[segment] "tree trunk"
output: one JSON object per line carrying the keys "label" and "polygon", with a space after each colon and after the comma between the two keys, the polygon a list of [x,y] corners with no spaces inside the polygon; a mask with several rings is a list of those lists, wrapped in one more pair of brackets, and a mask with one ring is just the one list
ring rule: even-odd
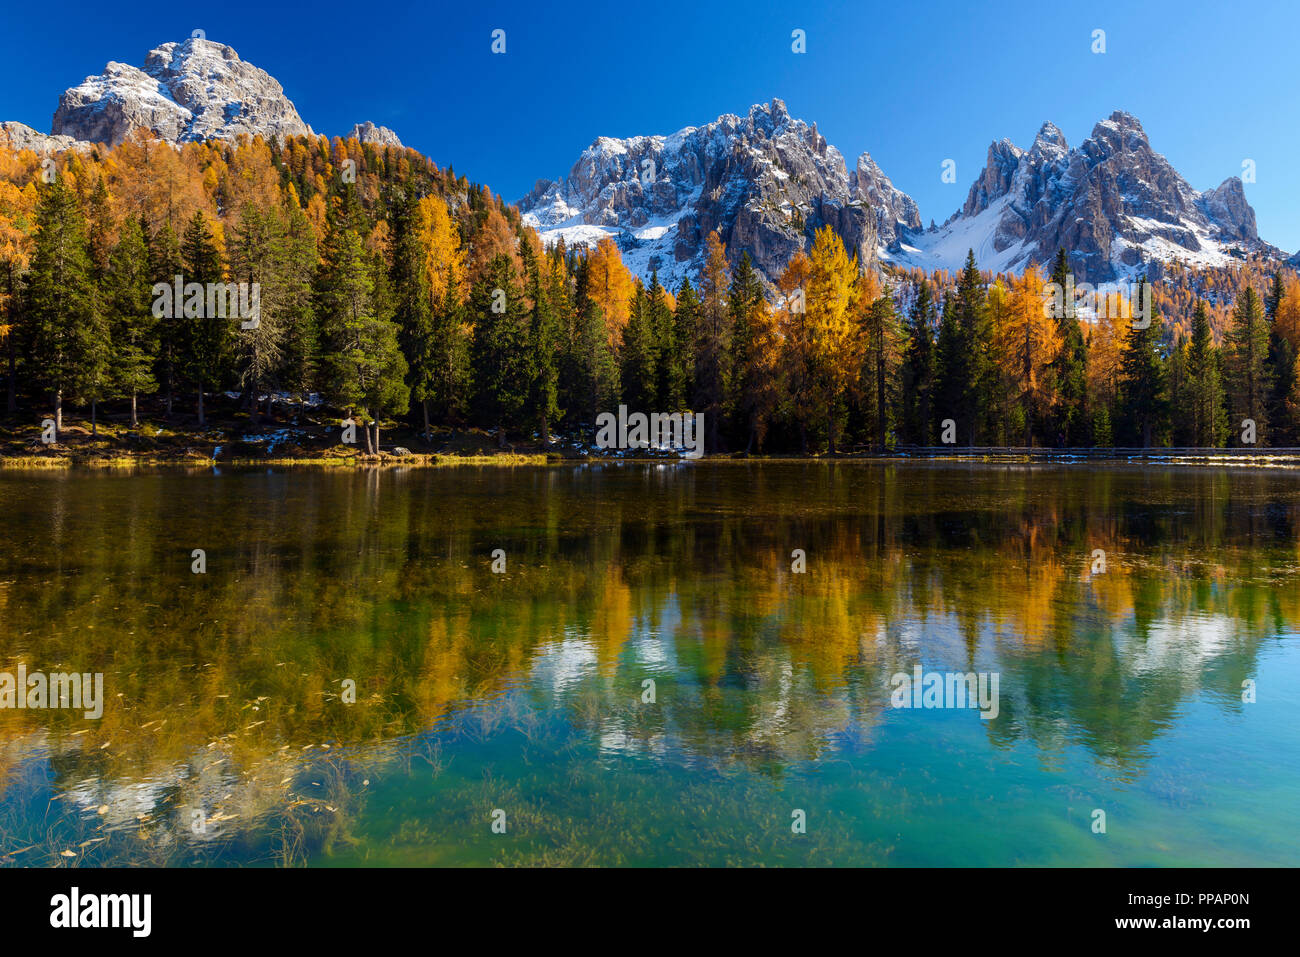
{"label": "tree trunk", "polygon": [[92,438],[97,438],[97,400],[92,399]]}
{"label": "tree trunk", "polygon": [[14,330],[11,328],[8,338],[8,360],[7,403],[7,412],[12,413],[17,411],[16,392],[16,347]]}
{"label": "tree trunk", "polygon": [[430,424],[428,400],[424,398],[421,402],[423,421],[423,435],[426,445],[431,443],[431,429]]}
{"label": "tree trunk", "polygon": [[369,423],[362,423],[362,427],[365,437],[366,451],[368,455],[374,454],[374,450],[372,440],[372,434],[370,428]]}
{"label": "tree trunk", "polygon": [[59,440],[62,429],[62,418],[63,396],[62,389],[57,389],[55,395],[55,431],[56,441]]}
{"label": "tree trunk", "polygon": [[380,454],[380,421],[376,418],[373,423],[374,443],[374,451],[376,455]]}
{"label": "tree trunk", "polygon": [[131,398],[131,410],[130,425],[133,429],[138,427],[137,393],[134,389]]}
{"label": "tree trunk", "polygon": [[544,449],[549,448],[550,444],[549,437],[549,423],[547,414],[544,410],[541,415],[541,447]]}
{"label": "tree trunk", "polygon": [[198,392],[197,409],[198,419],[198,423],[201,428],[205,425],[204,398],[204,393],[201,383]]}

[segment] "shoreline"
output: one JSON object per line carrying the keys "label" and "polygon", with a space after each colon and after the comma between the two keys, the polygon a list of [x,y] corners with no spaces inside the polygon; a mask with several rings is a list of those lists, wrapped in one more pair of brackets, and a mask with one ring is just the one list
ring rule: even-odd
{"label": "shoreline", "polygon": [[1136,465],[1196,467],[1300,469],[1300,448],[1247,450],[1174,448],[1138,449],[1037,449],[1006,447],[978,447],[965,449],[912,449],[883,453],[867,452],[780,454],[719,453],[698,458],[671,455],[621,454],[596,455],[547,450],[507,450],[469,454],[447,453],[394,453],[308,456],[294,455],[237,456],[228,458],[205,456],[192,451],[176,454],[122,450],[85,452],[62,448],[50,454],[18,455],[0,453],[0,470],[21,471],[151,469],[208,469],[261,467],[335,469],[487,467],[506,468],[621,464],[692,465],[795,464],[918,464],[1045,465],[1074,467]]}

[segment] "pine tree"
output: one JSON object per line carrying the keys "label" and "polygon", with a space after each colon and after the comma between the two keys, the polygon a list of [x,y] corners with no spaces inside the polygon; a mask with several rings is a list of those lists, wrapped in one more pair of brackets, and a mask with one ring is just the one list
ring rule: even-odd
{"label": "pine tree", "polygon": [[1267,411],[1271,446],[1295,446],[1300,438],[1300,405],[1297,380],[1297,352],[1279,315],[1287,294],[1280,271],[1274,271],[1270,290],[1264,301],[1266,322],[1268,327],[1268,346],[1267,367],[1270,377]]}
{"label": "pine tree", "polygon": [[667,357],[671,372],[673,395],[680,388],[680,405],[689,405],[697,393],[696,372],[699,328],[701,321],[701,305],[694,288],[688,279],[683,279],[676,295],[676,303],[673,313],[673,339],[677,346],[676,350]]}
{"label": "pine tree", "polygon": [[[158,362],[158,374],[164,390],[166,416],[170,418],[173,411],[174,396],[181,370],[183,355],[182,327],[180,321],[171,317],[163,317],[157,326],[158,338],[157,358]],[[155,283],[173,284],[176,277],[183,276],[184,266],[182,260],[179,241],[169,223],[165,224],[152,239],[149,249],[149,272]],[[173,303],[173,316],[177,306]]]}
{"label": "pine tree", "polygon": [[181,363],[184,374],[196,387],[198,425],[205,425],[204,390],[219,384],[221,368],[229,353],[233,317],[222,318],[217,315],[209,315],[208,305],[217,303],[215,296],[209,297],[207,291],[211,285],[223,283],[223,267],[213,234],[203,214],[197,211],[187,224],[182,236],[181,251],[186,287],[193,282],[204,287],[196,304],[186,295],[184,302],[173,303],[173,319],[167,320],[180,325]]}
{"label": "pine tree", "polygon": [[131,401],[130,424],[132,428],[138,427],[138,397],[156,392],[158,385],[152,371],[157,345],[157,320],[153,315],[148,253],[143,227],[137,219],[129,218],[122,224],[118,243],[112,253],[106,283],[105,302],[114,350],[112,361],[112,376],[117,394],[129,396]]}
{"label": "pine tree", "polygon": [[[1056,433],[1066,447],[1081,446],[1086,442],[1087,368],[1086,342],[1071,303],[1065,303],[1065,307],[1056,318],[1059,329],[1060,347],[1052,366],[1056,393],[1053,414]],[[1059,248],[1051,279],[1064,291],[1070,274],[1068,259],[1063,248]]]}
{"label": "pine tree", "polygon": [[959,276],[955,293],[945,304],[938,345],[938,400],[935,411],[937,419],[953,419],[957,426],[958,436],[964,436],[972,447],[987,422],[988,399],[991,386],[990,343],[991,335],[987,311],[987,294],[973,254],[969,249],[965,265]]}
{"label": "pine tree", "polygon": [[305,401],[318,386],[320,335],[316,314],[313,287],[319,256],[316,234],[292,193],[284,208],[284,233],[278,270],[276,295],[271,296],[273,306],[279,305],[284,329],[282,356],[282,380],[287,390]]}
{"label": "pine tree", "polygon": [[695,371],[696,389],[694,408],[705,415],[706,452],[721,451],[720,429],[729,390],[730,365],[731,315],[727,305],[726,293],[729,282],[729,271],[724,247],[716,231],[710,233],[706,241],[704,266],[700,278],[700,322],[697,330],[696,366]]}
{"label": "pine tree", "polygon": [[901,374],[901,430],[903,444],[927,446],[932,442],[930,425],[934,385],[934,324],[935,302],[930,284],[923,279],[918,285],[916,297],[909,313]]}
{"label": "pine tree", "polygon": [[61,429],[64,398],[73,396],[98,379],[103,358],[103,324],[97,321],[99,313],[90,257],[85,236],[85,225],[75,196],[58,177],[42,189],[36,220],[35,246],[27,282],[27,305],[31,334],[32,379],[52,396],[56,435]]}
{"label": "pine tree", "polygon": [[650,312],[649,300],[644,286],[638,278],[634,284],[634,292],[630,304],[628,320],[623,330],[620,363],[623,401],[631,408],[647,414],[659,408],[657,392],[658,374],[658,350],[654,335],[653,318]]}
{"label": "pine tree", "polygon": [[1194,313],[1188,352],[1187,369],[1191,387],[1193,445],[1200,447],[1221,447],[1226,439],[1227,422],[1223,390],[1220,375],[1220,352],[1213,344],[1208,313],[1204,301],[1198,300]]}
{"label": "pine tree", "polygon": [[[860,289],[858,293],[861,339],[863,345],[861,378],[863,391],[869,398],[868,406],[873,418],[873,444],[878,451],[887,447],[890,427],[890,412],[895,404],[897,374],[900,361],[899,344],[901,333],[893,300],[886,290],[877,295],[878,285],[870,274],[860,278]],[[872,282],[864,284],[861,280],[867,278]]]}
{"label": "pine tree", "polygon": [[469,310],[475,324],[471,353],[471,362],[475,388],[474,409],[481,422],[496,428],[499,446],[505,447],[507,430],[521,427],[532,376],[532,358],[528,353],[527,318],[515,280],[513,264],[508,256],[498,253],[488,264],[484,274],[472,287]]}
{"label": "pine tree", "polygon": [[542,271],[546,262],[533,259],[530,253],[526,258],[528,265],[529,298],[533,304],[529,324],[529,351],[532,358],[533,374],[528,405],[536,416],[541,444],[544,448],[549,446],[551,425],[563,414],[558,402],[560,330],[559,306],[552,298],[553,286],[543,282]]}
{"label": "pine tree", "polygon": [[729,289],[728,298],[731,326],[732,411],[738,427],[738,434],[744,438],[746,452],[752,451],[756,442],[761,447],[777,399],[776,384],[779,337],[776,330],[774,317],[767,305],[760,280],[747,251],[742,254]]}
{"label": "pine tree", "polygon": [[399,341],[408,366],[408,382],[413,402],[420,405],[424,439],[428,443],[431,434],[430,407],[436,362],[434,356],[433,314],[435,305],[430,287],[425,253],[418,230],[418,200],[413,193],[407,193],[394,201],[391,218],[391,239],[392,259],[390,281],[395,293],[395,319],[399,328]]}
{"label": "pine tree", "polygon": [[747,451],[752,447],[759,428],[757,417],[763,383],[758,380],[766,374],[761,363],[762,308],[764,303],[762,286],[748,252],[744,251],[732,277],[728,293],[729,322],[731,331],[729,366],[732,371],[730,387],[731,413],[738,426],[737,433],[745,438]]}
{"label": "pine tree", "polygon": [[657,270],[653,270],[650,284],[647,290],[647,304],[650,328],[654,337],[657,352],[656,371],[656,395],[661,408],[668,413],[684,409],[686,404],[685,380],[682,374],[681,355],[682,348],[678,340],[673,309],[669,302],[668,294],[659,281]]}
{"label": "pine tree", "polygon": [[[1168,412],[1167,382],[1165,364],[1160,351],[1161,339],[1161,320],[1158,310],[1152,305],[1148,322],[1143,326],[1135,325],[1129,335],[1121,358],[1120,377],[1120,402],[1128,432],[1145,448],[1151,447],[1158,432],[1165,423]],[[1150,301],[1150,294],[1142,291],[1147,282],[1142,278],[1139,290],[1139,301]]]}
{"label": "pine tree", "polygon": [[1240,427],[1243,433],[1247,430],[1246,420],[1253,421],[1256,443],[1264,445],[1268,436],[1267,403],[1272,387],[1268,365],[1269,330],[1258,294],[1248,285],[1239,297],[1225,339],[1225,382],[1230,414],[1230,428],[1235,434]]}
{"label": "pine tree", "polygon": [[404,414],[409,406],[410,392],[405,380],[408,370],[398,342],[398,327],[391,317],[382,313],[376,299],[374,285],[375,272],[360,237],[341,215],[334,220],[326,237],[323,259],[317,282],[317,308],[322,334],[327,396],[337,407],[360,413],[364,422],[367,452],[379,453],[379,423],[382,416]]}

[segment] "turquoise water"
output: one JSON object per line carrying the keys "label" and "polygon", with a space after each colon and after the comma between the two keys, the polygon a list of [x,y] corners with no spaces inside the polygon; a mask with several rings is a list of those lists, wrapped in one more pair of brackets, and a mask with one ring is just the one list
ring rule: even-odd
{"label": "turquoise water", "polygon": [[[1300,658],[1294,633],[1300,598],[1300,477],[1281,471],[994,466],[706,462],[517,468],[0,473],[0,501],[11,532],[0,550],[0,670],[102,672],[106,704],[99,720],[67,709],[0,709],[0,861],[9,865],[384,865],[584,864],[1238,866],[1300,863],[1292,818],[1300,790]],[[892,677],[922,671],[998,675],[998,717],[984,721],[976,708],[893,708]],[[193,548],[205,550],[206,573],[192,573]]]}

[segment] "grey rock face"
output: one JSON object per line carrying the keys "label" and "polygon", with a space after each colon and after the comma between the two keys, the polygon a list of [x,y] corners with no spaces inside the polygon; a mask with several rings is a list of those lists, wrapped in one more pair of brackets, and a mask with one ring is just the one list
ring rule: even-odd
{"label": "grey rock face", "polygon": [[41,133],[24,124],[13,121],[0,122],[0,144],[6,145],[15,150],[30,150],[37,153],[45,154],[62,151],[71,148],[89,148],[91,144],[79,141],[70,136],[57,136]]}
{"label": "grey rock face", "polygon": [[562,237],[569,242],[591,242],[602,234],[617,236],[629,266],[643,275],[655,268],[668,280],[696,272],[707,235],[717,229],[734,265],[746,251],[767,281],[775,281],[793,253],[809,247],[814,230],[828,223],[840,234],[849,250],[865,261],[875,257],[878,241],[893,243],[901,231],[920,228],[919,213],[910,198],[896,190],[866,153],[851,179],[841,154],[811,125],[790,116],[783,101],[753,106],[745,117],[725,115],[701,127],[686,128],[670,136],[642,136],[625,139],[598,138],[578,159],[566,177],[557,181],[542,180],[518,203],[527,220],[551,240]]}
{"label": "grey rock face", "polygon": [[148,52],[143,68],[110,61],[101,75],[89,77],[62,95],[53,119],[53,133],[91,142],[120,143],[134,128],[144,127],[172,143],[218,138],[232,139],[242,134],[283,137],[312,134],[277,81],[260,68],[241,60],[231,47],[203,39],[189,39],[180,43],[168,42]]}
{"label": "grey rock face", "polygon": [[377,125],[370,121],[354,125],[346,138],[354,138],[364,143],[401,148],[403,145],[396,133],[387,127]]}
{"label": "grey rock face", "polygon": [[897,189],[866,151],[858,157],[856,168],[851,183],[851,201],[865,205],[875,213],[877,239],[887,248],[896,250],[901,240],[923,229],[918,206],[911,197]]}
{"label": "grey rock face", "polygon": [[996,207],[989,248],[994,254],[1008,253],[1006,265],[1016,269],[1032,261],[1049,264],[1060,247],[1066,249],[1079,281],[1100,282],[1114,280],[1145,269],[1155,272],[1163,260],[1176,257],[1191,262],[1211,262],[1222,256],[1221,244],[1261,247],[1252,210],[1246,201],[1240,180],[1234,177],[1204,194],[1193,190],[1165,158],[1153,150],[1138,119],[1120,110],[1095,126],[1089,139],[1071,151],[1058,128],[1045,123],[1030,150],[1022,151],[1006,140],[990,145],[987,165],[971,189],[965,204],[948,224],[953,226]]}

